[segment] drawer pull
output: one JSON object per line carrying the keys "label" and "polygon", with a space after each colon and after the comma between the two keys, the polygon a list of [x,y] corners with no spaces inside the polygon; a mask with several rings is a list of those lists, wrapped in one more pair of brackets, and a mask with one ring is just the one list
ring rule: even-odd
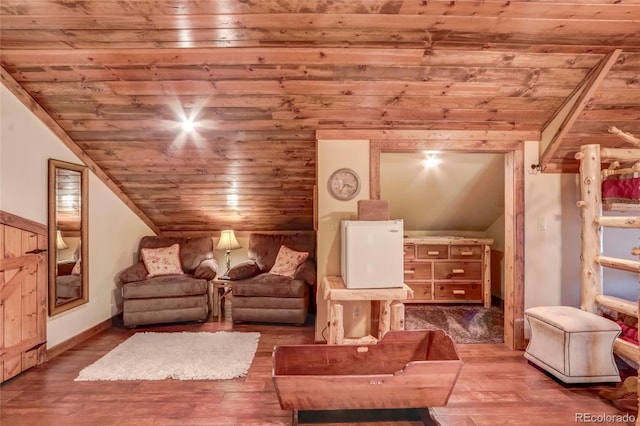
{"label": "drawer pull", "polygon": [[462,251],[461,250],[460,255],[466,256],[470,256],[474,253],[471,251]]}
{"label": "drawer pull", "polygon": [[453,294],[456,295],[465,295],[465,290],[453,290]]}
{"label": "drawer pull", "polygon": [[454,274],[463,274],[465,273],[464,269],[453,269],[452,272]]}
{"label": "drawer pull", "polygon": [[431,256],[436,256],[440,254],[440,252],[438,251],[427,251],[427,254]]}
{"label": "drawer pull", "polygon": [[415,271],[413,270],[404,270],[404,274],[407,275],[411,275],[415,274]]}

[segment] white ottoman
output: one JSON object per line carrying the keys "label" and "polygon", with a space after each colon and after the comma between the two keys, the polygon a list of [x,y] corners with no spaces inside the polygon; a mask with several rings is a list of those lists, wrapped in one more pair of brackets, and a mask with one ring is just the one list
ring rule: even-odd
{"label": "white ottoman", "polygon": [[524,312],[530,325],[531,331],[530,341],[524,355],[528,360],[566,383],[620,382],[620,378],[613,354],[613,344],[616,338],[621,332],[620,326],[614,322],[600,316],[573,307],[561,306],[531,307]]}

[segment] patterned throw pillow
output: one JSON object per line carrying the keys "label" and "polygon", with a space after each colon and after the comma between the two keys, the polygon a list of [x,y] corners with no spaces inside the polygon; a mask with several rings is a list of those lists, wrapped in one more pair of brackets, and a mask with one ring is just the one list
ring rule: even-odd
{"label": "patterned throw pillow", "polygon": [[305,261],[310,254],[307,252],[297,252],[283,245],[280,248],[274,265],[269,272],[275,274],[293,278],[295,272],[299,265]]}
{"label": "patterned throw pillow", "polygon": [[141,249],[141,254],[143,261],[148,273],[147,278],[163,275],[176,274],[183,274],[179,256],[179,244],[175,244],[171,246],[153,249],[149,248],[145,248]]}

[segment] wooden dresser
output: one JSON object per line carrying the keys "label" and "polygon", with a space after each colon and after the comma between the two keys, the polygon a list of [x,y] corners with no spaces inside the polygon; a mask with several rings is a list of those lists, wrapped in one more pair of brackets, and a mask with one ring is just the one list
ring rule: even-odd
{"label": "wooden dresser", "polygon": [[437,237],[423,237],[405,238],[404,245],[404,275],[405,283],[414,290],[414,299],[403,301],[407,303],[481,303],[490,308],[491,302],[490,246],[494,239],[484,238],[452,237],[439,236]]}

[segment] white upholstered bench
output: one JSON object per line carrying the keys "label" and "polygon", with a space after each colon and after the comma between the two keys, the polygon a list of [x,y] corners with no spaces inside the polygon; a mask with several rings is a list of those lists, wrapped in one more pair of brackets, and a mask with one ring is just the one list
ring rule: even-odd
{"label": "white upholstered bench", "polygon": [[621,332],[620,326],[614,322],[603,317],[573,307],[560,306],[531,307],[524,312],[531,328],[530,340],[524,355],[526,359],[566,383],[620,382],[620,378],[618,369],[613,356],[613,344],[616,338]]}

